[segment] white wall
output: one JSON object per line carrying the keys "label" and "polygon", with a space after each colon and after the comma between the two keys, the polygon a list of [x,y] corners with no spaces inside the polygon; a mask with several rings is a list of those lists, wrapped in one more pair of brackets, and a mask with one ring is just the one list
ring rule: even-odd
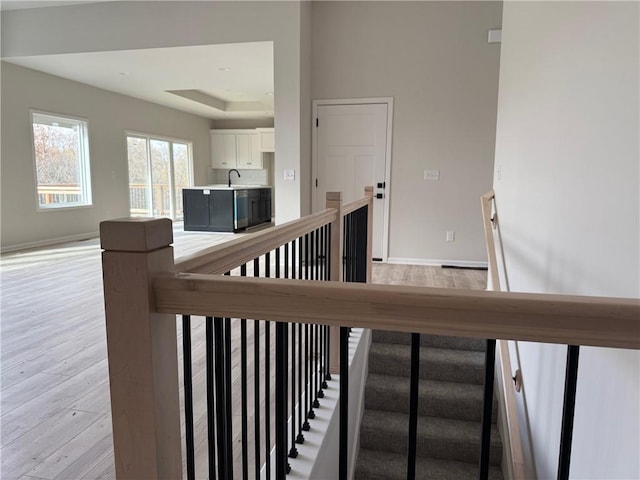
{"label": "white wall", "polygon": [[[394,97],[394,121],[392,151],[389,257],[424,260],[486,261],[482,228],[479,197],[490,189],[494,154],[500,44],[487,44],[487,31],[501,25],[501,2],[314,2],[312,24],[312,99]],[[425,169],[440,169],[440,182],[425,182],[422,175]],[[445,243],[447,230],[456,231],[456,242]]]}
{"label": "white wall", "polygon": [[[53,240],[93,236],[97,234],[100,220],[129,216],[128,172],[126,130],[184,139],[193,142],[194,176],[197,183],[206,183],[210,162],[209,120],[193,115],[74,82],[11,64],[2,62],[1,75],[1,122],[2,132],[1,157],[1,217],[2,225],[0,241],[3,250],[49,242]],[[30,109],[84,118],[88,120],[93,206],[58,210],[37,211],[35,176],[32,148]]]}
{"label": "white wall", "polygon": [[[638,2],[506,2],[504,8],[494,183],[504,246],[510,290],[629,297],[640,297],[640,232],[639,11]],[[636,351],[583,347],[580,356],[571,474],[572,478],[640,478],[640,354]],[[518,346],[525,392],[520,412],[531,424],[531,448],[538,478],[556,477],[566,347],[521,342]]]}
{"label": "white wall", "polygon": [[[6,11],[2,13],[2,57],[152,48],[260,41],[274,41],[275,125],[278,154],[275,158],[276,208],[278,222],[299,217],[301,208],[300,192],[303,181],[309,184],[310,180],[299,175],[309,169],[300,162],[308,162],[309,145],[300,132],[304,110],[300,105],[310,102],[304,84],[306,72],[301,72],[303,57],[300,36],[306,22],[304,8],[297,2],[260,1],[256,2],[226,2],[136,1],[130,2],[108,2],[58,7]],[[296,181],[283,181],[284,169],[296,169]]]}

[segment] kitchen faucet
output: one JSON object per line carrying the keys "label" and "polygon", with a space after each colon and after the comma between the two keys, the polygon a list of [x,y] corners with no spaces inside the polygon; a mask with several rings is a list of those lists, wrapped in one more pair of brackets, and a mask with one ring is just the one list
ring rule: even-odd
{"label": "kitchen faucet", "polygon": [[237,169],[230,169],[228,173],[228,187],[231,187],[231,173],[234,172],[238,175],[238,178],[242,177]]}

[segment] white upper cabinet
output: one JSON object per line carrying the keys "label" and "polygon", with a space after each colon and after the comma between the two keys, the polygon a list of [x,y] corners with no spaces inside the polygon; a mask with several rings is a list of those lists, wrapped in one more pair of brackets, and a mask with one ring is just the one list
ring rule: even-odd
{"label": "white upper cabinet", "polygon": [[259,138],[257,132],[253,131],[247,133],[241,133],[236,135],[237,155],[237,168],[248,169],[257,169],[262,168],[262,157],[259,148]]}
{"label": "white upper cabinet", "polygon": [[262,159],[259,147],[259,138],[257,130],[211,130],[212,168],[229,169],[233,168],[250,169],[262,169]]}
{"label": "white upper cabinet", "polygon": [[261,152],[275,152],[275,135],[274,128],[258,128],[259,138],[260,144],[259,148]]}

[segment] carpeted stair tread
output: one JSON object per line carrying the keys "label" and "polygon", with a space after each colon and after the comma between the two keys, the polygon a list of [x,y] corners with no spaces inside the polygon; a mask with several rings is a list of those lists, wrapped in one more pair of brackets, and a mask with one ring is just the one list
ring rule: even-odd
{"label": "carpeted stair tread", "polygon": [[[423,416],[419,416],[417,428],[417,456],[444,459],[472,463],[479,463],[480,441],[481,427],[479,422],[471,422],[467,421]],[[360,435],[360,447],[366,449],[388,451],[400,454],[406,453],[409,415],[400,413],[366,409],[362,419]],[[500,465],[502,454],[502,447],[500,437],[496,425],[492,425],[490,456],[490,464],[495,465]]]}
{"label": "carpeted stair tread", "polygon": [[[474,351],[420,347],[420,378],[452,382],[477,384],[482,385],[484,380],[484,352]],[[369,372],[388,375],[410,377],[410,349],[409,345],[380,343],[372,343],[369,356]]]}
{"label": "carpeted stair tread", "polygon": [[[461,337],[433,335],[422,334],[420,337],[420,343],[422,347],[443,348],[478,351],[484,352],[486,348],[486,339]],[[378,330],[372,330],[372,342],[377,343],[384,343],[410,345],[411,339],[411,334],[409,333]]]}
{"label": "carpeted stair tread", "polygon": [[[373,451],[361,447],[354,479],[359,480],[406,480],[407,459],[406,455],[389,452]],[[478,463],[467,463],[448,460],[416,457],[416,478],[420,480],[476,480],[478,476]],[[503,476],[499,467],[491,466],[489,470],[489,480],[503,480]]]}
{"label": "carpeted stair tread", "polygon": [[[418,402],[418,411],[419,415],[457,419],[480,422],[482,415],[483,393],[483,386],[479,385],[447,382],[423,379],[419,381]],[[410,383],[409,378],[370,373],[366,383],[365,398],[365,408],[369,409],[402,413],[409,413],[409,399]],[[496,418],[496,405],[494,401],[493,422]]]}

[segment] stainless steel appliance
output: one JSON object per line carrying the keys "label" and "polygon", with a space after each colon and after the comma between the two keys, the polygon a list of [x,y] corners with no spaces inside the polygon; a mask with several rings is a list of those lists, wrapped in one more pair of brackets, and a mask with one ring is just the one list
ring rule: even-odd
{"label": "stainless steel appliance", "polygon": [[247,190],[234,190],[234,230],[248,227],[248,194]]}

